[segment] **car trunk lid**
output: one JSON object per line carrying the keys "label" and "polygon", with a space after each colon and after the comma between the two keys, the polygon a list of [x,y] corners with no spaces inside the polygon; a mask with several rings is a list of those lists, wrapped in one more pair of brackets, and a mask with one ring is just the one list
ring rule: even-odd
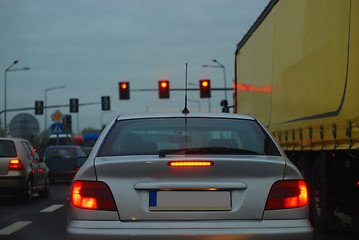
{"label": "car trunk lid", "polygon": [[9,168],[9,164],[10,160],[15,159],[17,158],[1,157],[0,158],[0,175],[6,175],[8,172]]}
{"label": "car trunk lid", "polygon": [[[269,156],[238,156],[234,155],[224,156],[169,155],[165,158],[156,156],[131,156],[99,157],[95,159],[96,170],[98,181],[107,182],[113,194],[121,221],[140,220],[174,220],[249,219],[258,220],[262,218],[268,194],[273,183],[284,178],[285,161],[281,157]],[[206,167],[172,167],[168,165],[172,161],[191,161],[195,162],[210,161],[214,165]]]}

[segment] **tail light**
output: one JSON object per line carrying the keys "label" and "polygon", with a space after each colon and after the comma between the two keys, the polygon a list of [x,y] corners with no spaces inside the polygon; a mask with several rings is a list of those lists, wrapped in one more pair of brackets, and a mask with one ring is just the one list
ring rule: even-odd
{"label": "tail light", "polygon": [[10,160],[9,165],[9,169],[14,170],[23,170],[23,166],[21,160],[17,159],[12,159],[14,160]]}
{"label": "tail light", "polygon": [[79,208],[98,210],[111,210],[115,211],[116,209],[115,203],[111,192],[109,188],[106,184],[102,182],[90,181],[75,181],[72,187],[71,196],[72,205]]}
{"label": "tail light", "polygon": [[306,206],[308,203],[308,191],[304,180],[300,180],[296,181],[281,181],[277,182],[272,186],[267,202],[266,206],[266,210],[283,209],[292,208],[296,208]]}
{"label": "tail light", "polygon": [[209,161],[172,161],[168,163],[169,166],[174,167],[206,167],[215,165],[212,163],[214,162]]}

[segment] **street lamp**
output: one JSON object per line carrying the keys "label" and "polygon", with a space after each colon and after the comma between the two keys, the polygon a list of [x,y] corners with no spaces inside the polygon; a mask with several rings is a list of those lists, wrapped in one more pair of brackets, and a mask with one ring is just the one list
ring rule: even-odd
{"label": "street lamp", "polygon": [[217,64],[219,65],[211,65],[205,64],[207,65],[203,65],[201,66],[205,68],[206,67],[218,68],[222,68],[223,70],[224,86],[225,90],[224,91],[225,96],[225,100],[227,100],[227,93],[226,89],[227,89],[226,85],[226,81],[225,66],[219,62],[215,59],[212,60],[212,61]]}
{"label": "street lamp", "polygon": [[61,88],[65,88],[65,85],[61,85],[61,86],[54,87],[46,89],[45,90],[44,109],[45,107],[45,131],[47,131],[47,92],[53,90],[59,89]]}
{"label": "street lamp", "polygon": [[27,67],[16,69],[10,69],[20,61],[17,60],[15,61],[14,61],[12,65],[11,64],[8,68],[7,67],[5,71],[4,88],[4,130],[6,137],[7,135],[7,72],[12,71],[18,71],[31,70],[29,69],[31,68]]}

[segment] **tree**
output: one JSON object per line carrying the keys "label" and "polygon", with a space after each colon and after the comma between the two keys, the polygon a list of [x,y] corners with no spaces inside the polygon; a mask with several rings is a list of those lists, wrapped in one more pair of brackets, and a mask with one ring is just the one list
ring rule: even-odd
{"label": "tree", "polygon": [[42,157],[47,146],[48,140],[48,136],[47,131],[42,131],[35,139],[33,143],[34,147],[36,148],[38,153],[39,153]]}

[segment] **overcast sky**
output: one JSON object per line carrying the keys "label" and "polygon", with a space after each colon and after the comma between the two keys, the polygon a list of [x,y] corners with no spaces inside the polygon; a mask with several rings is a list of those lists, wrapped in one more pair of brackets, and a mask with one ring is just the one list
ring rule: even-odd
{"label": "overcast sky", "polygon": [[[81,106],[78,114],[72,114],[73,128],[77,132],[77,117],[80,129],[87,127],[100,128],[102,123],[106,123],[119,114],[170,111],[182,111],[184,104],[184,92],[170,92],[170,99],[158,99],[158,92],[138,92],[132,91],[130,100],[119,100],[118,89],[118,82],[129,81],[132,89],[158,89],[158,80],[169,79],[171,88],[183,88],[185,84],[185,64],[188,63],[188,81],[197,86],[200,79],[210,78],[212,87],[224,87],[223,72],[220,68],[202,68],[204,64],[216,65],[211,60],[216,59],[225,66],[227,86],[231,86],[234,75],[234,57],[236,46],[266,6],[270,0],[55,0],[0,0],[0,110],[4,109],[4,72],[16,59],[20,62],[13,69],[31,67],[29,71],[7,72],[7,109],[33,107],[36,100],[45,100],[45,89],[65,85],[63,89],[47,91],[47,106],[68,104],[70,98],[78,98],[80,103],[100,102],[102,96],[111,96],[111,112],[101,112],[101,105]],[[191,91],[189,95],[189,111],[209,111],[209,100],[199,99],[199,92]],[[219,101],[224,98],[224,91],[212,91],[210,106],[212,112],[221,112]],[[24,112],[34,115],[39,122],[41,132],[44,128],[44,116],[35,116],[33,110]],[[14,116],[22,112],[12,112],[7,114],[8,124]],[[50,116],[56,109],[48,109],[48,126],[52,123]],[[57,108],[64,114],[69,114],[69,108]],[[228,92],[229,103],[232,104],[231,92]]]}

